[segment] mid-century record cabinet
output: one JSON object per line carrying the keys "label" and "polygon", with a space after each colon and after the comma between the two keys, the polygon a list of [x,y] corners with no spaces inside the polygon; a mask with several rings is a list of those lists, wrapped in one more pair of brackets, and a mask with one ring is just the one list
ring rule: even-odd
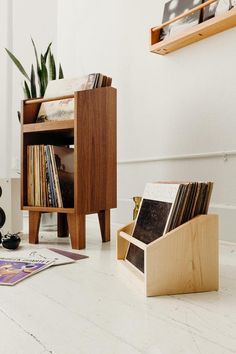
{"label": "mid-century record cabinet", "polygon": [[[82,249],[86,247],[85,222],[86,214],[97,213],[99,220],[102,238],[104,242],[110,240],[110,208],[116,208],[117,202],[116,144],[116,89],[111,87],[104,87],[91,90],[77,91],[72,96],[58,97],[50,99],[40,99],[26,100],[22,102],[21,127],[21,201],[22,209],[29,211],[29,243],[38,243],[40,220],[42,213],[53,212],[58,212],[58,236],[65,236],[69,232],[73,249]],[[66,146],[74,145],[74,206],[70,208],[35,207],[27,205],[27,146],[38,144]],[[41,103],[74,96],[74,120],[52,121],[36,123],[37,116]]]}

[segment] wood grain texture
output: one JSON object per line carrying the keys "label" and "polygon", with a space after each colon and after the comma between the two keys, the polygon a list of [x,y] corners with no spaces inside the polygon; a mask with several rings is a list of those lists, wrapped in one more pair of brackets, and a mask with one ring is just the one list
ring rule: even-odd
{"label": "wood grain texture", "polygon": [[83,249],[86,247],[86,243],[85,224],[85,214],[67,214],[67,218],[69,230],[70,237],[71,239],[71,245],[73,249]]}
{"label": "wood grain texture", "polygon": [[29,243],[36,244],[37,244],[39,240],[38,239],[39,230],[41,217],[41,212],[30,211],[29,214]]}
{"label": "wood grain texture", "polygon": [[208,37],[224,31],[228,29],[232,28],[236,26],[236,8],[233,8],[225,13],[217,16],[204,22],[190,28],[178,34],[169,37],[159,42],[160,34],[160,29],[163,27],[153,28],[156,30],[151,29],[151,42],[150,51],[157,54],[164,55]]}
{"label": "wood grain texture", "polygon": [[73,208],[63,208],[47,207],[43,207],[29,206],[25,206],[21,209],[23,210],[45,212],[51,212],[64,213],[68,214],[69,213],[73,214],[75,213],[75,209]]}
{"label": "wood grain texture", "polygon": [[23,126],[23,132],[25,133],[38,132],[43,131],[41,132],[65,130],[69,130],[74,128],[74,120],[65,120],[63,121],[49,121],[41,123],[37,123],[25,124]]}
{"label": "wood grain texture", "polygon": [[24,138],[23,131],[23,120],[22,118],[21,127],[21,208],[23,209],[24,206],[27,205],[27,199],[28,201],[27,194],[27,147],[30,143],[30,138],[29,136],[25,136]]}
{"label": "wood grain texture", "polygon": [[135,245],[142,250],[146,250],[147,246],[145,243],[137,239],[122,231],[120,231],[120,236],[124,239],[128,241],[134,245]]}
{"label": "wood grain texture", "polygon": [[110,241],[110,210],[103,210],[98,212],[98,216],[101,233],[103,243],[104,242],[106,242]]}
{"label": "wood grain texture", "polygon": [[77,173],[78,183],[76,183],[77,189],[75,197],[75,206],[80,214],[94,213],[103,210],[107,210],[116,207],[117,201],[116,191],[117,187],[116,174],[116,89],[109,87],[77,92],[76,91],[75,96],[78,121],[76,129],[77,143]]}
{"label": "wood grain texture", "polygon": [[74,98],[74,95],[66,95],[62,96],[52,97],[50,98],[51,97],[44,98],[40,98],[27,100],[23,101],[25,102],[25,105],[31,105],[40,104],[44,102],[47,102],[61,100],[70,98]]}
{"label": "wood grain texture", "polygon": [[127,234],[131,237],[133,230],[134,226],[134,222],[131,223],[121,228],[117,231],[117,259],[120,260],[124,260],[128,250],[129,242],[125,237],[121,237],[121,232],[125,233],[123,234]]}
{"label": "wood grain texture", "polygon": [[22,125],[25,124],[31,124],[36,122],[37,117],[40,107],[41,103],[40,102],[36,102],[33,104],[27,104],[28,101],[22,101],[21,120]]}
{"label": "wood grain texture", "polygon": [[21,209],[23,209],[23,206],[27,204],[28,199],[27,194],[27,187],[28,189],[27,182],[27,145],[25,140],[23,136],[23,130],[24,120],[25,108],[24,101],[22,101],[21,106],[21,143],[20,141],[21,147],[21,163],[20,161],[21,167]]}
{"label": "wood grain texture", "polygon": [[197,217],[167,234],[162,238],[148,245],[146,252],[145,272],[146,276],[146,290],[147,296],[170,294],[189,293],[218,290],[218,220],[217,215],[201,216]]}
{"label": "wood grain texture", "polygon": [[[145,277],[143,284],[146,296],[150,296],[201,292],[218,290],[219,285],[218,281],[219,277],[218,234],[218,217],[215,215],[202,215],[193,219],[149,244],[145,245],[144,262],[144,273]],[[129,242],[133,243],[133,238],[124,237],[133,228],[133,223],[118,231],[118,242],[117,259],[124,259],[128,248]],[[137,269],[137,274],[141,273]]]}
{"label": "wood grain texture", "polygon": [[[35,123],[35,122],[41,103],[68,97],[57,97],[53,99],[41,99],[22,101],[22,108],[21,137],[21,206],[23,210],[28,210],[31,212],[51,212],[66,213],[70,231],[72,247],[78,249],[85,248],[85,214],[98,213],[99,216],[102,239],[104,242],[110,240],[110,209],[116,207],[117,200],[116,133],[116,89],[109,87],[76,92],[74,96],[69,96],[75,98],[75,107],[74,120],[55,122]],[[74,143],[74,208],[66,208],[36,207],[27,205],[27,145],[44,144],[67,146]],[[64,233],[64,226],[62,226],[63,231],[59,230],[59,235]],[[71,217],[67,216],[71,213]]]}

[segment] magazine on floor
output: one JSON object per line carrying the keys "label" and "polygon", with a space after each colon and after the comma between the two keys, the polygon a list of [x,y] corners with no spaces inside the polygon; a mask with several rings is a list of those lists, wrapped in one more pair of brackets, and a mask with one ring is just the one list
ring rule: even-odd
{"label": "magazine on floor", "polygon": [[0,260],[21,260],[23,259],[29,261],[49,261],[52,263],[49,265],[59,265],[73,263],[74,261],[73,259],[64,255],[58,253],[52,250],[45,248],[30,248],[26,249],[22,249],[16,251],[18,252],[7,251],[3,252],[0,252]]}
{"label": "magazine on floor", "polygon": [[8,251],[0,252],[0,285],[14,285],[19,282],[27,278],[31,275],[33,275],[51,266],[73,263],[76,260],[70,258],[51,250],[43,248],[42,249],[38,248],[39,249],[25,249],[12,252],[13,251]]}
{"label": "magazine on floor", "polygon": [[27,259],[15,256],[16,259],[9,258],[5,257],[5,259],[0,259],[0,285],[14,285],[30,276],[35,274],[49,267],[53,264],[53,261],[47,260],[33,259]]}

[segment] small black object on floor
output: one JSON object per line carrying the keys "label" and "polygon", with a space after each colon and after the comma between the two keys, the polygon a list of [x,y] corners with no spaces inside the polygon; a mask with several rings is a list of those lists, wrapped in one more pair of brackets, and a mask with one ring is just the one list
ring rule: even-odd
{"label": "small black object on floor", "polygon": [[0,243],[2,243],[2,246],[5,248],[14,250],[18,248],[21,241],[21,239],[18,233],[12,233],[14,234],[8,233],[5,235],[3,237],[0,231]]}

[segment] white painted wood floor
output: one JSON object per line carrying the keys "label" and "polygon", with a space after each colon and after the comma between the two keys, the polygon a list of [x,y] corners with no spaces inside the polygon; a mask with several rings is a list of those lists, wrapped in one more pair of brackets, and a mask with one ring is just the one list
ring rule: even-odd
{"label": "white painted wood floor", "polygon": [[[13,287],[1,286],[0,319],[0,354],[40,354],[44,353],[63,354],[134,354],[138,353],[157,354],[221,354],[236,353],[236,245],[228,244],[221,244],[220,251],[221,274],[219,292],[149,298],[145,298],[133,284],[125,279],[121,274],[121,270],[115,259],[115,236],[111,243],[101,244],[98,225],[91,223],[87,227],[87,249],[78,253],[89,255],[88,259],[80,260],[73,264],[53,267],[34,276]],[[57,240],[52,232],[47,238],[44,233],[39,247],[46,247],[53,246],[70,249],[68,238]]]}

